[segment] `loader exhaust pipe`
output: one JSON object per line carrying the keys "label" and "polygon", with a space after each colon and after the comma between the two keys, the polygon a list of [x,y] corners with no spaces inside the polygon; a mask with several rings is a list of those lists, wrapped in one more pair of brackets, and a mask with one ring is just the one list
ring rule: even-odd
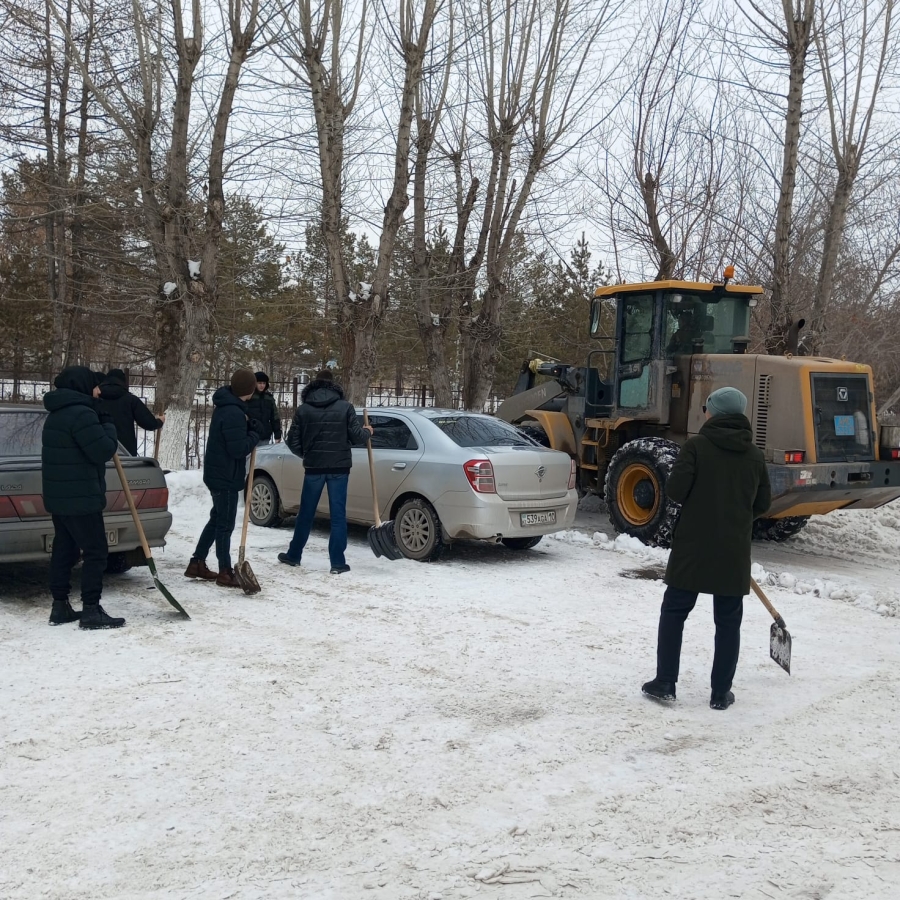
{"label": "loader exhaust pipe", "polygon": [[785,343],[785,355],[797,356],[799,341],[800,330],[805,326],[805,319],[801,318],[792,323],[788,331]]}

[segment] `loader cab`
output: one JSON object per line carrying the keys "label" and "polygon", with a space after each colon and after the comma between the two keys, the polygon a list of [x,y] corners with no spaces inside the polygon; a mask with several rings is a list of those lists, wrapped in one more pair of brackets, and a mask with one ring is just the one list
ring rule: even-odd
{"label": "loader cab", "polygon": [[[599,341],[601,348],[593,352],[588,365],[590,382],[591,372],[598,368],[593,358],[604,355],[606,370],[601,389],[608,398],[609,411],[600,411],[599,415],[614,415],[664,423],[669,421],[670,403],[689,394],[690,357],[695,354],[729,354],[745,352],[749,341],[750,311],[761,288],[720,284],[666,281],[599,288],[595,294],[591,311],[591,335]],[[588,404],[591,399],[589,383]]]}

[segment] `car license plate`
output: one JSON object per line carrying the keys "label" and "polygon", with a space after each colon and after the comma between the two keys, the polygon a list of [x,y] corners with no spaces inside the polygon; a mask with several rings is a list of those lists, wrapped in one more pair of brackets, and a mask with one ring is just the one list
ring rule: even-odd
{"label": "car license plate", "polygon": [[[119,536],[118,530],[108,530],[106,533],[108,546],[114,546],[118,544]],[[51,554],[54,540],[54,534],[44,535],[45,551],[46,552]]]}
{"label": "car license plate", "polygon": [[539,512],[526,512],[520,513],[520,525],[523,527],[546,524],[556,524],[556,511],[554,510]]}

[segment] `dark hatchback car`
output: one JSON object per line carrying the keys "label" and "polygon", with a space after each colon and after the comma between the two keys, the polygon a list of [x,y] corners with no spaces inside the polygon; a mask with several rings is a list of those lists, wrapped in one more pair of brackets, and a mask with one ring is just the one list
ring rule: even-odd
{"label": "dark hatchback car", "polygon": [[[44,508],[42,495],[41,446],[42,430],[47,413],[44,407],[0,404],[0,563],[49,560],[54,532],[51,516]],[[165,538],[173,518],[168,511],[168,492],[164,474],[156,460],[130,456],[120,445],[119,453],[150,547],[165,546]],[[122,572],[144,560],[139,538],[114,466],[110,461],[106,472],[107,503],[104,513],[109,549],[108,572]]]}

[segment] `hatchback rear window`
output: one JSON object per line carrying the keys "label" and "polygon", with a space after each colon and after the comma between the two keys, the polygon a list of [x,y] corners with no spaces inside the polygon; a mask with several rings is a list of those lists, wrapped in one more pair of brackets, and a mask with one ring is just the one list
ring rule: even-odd
{"label": "hatchback rear window", "polygon": [[0,415],[0,457],[33,456],[40,456],[42,447],[42,431],[46,415],[42,413],[33,411],[2,411]]}
{"label": "hatchback rear window", "polygon": [[533,447],[537,444],[513,426],[501,420],[472,415],[434,417],[430,420],[460,447],[518,446]]}

